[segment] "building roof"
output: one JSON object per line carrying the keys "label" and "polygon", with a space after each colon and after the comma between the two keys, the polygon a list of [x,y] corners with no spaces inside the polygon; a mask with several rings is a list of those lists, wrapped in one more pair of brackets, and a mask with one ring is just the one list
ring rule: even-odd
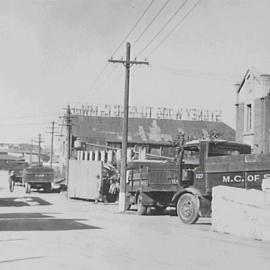
{"label": "building roof", "polygon": [[[130,118],[129,121],[128,143],[147,144],[155,144],[166,145],[173,141],[179,132],[184,132],[186,138],[192,139],[205,138],[209,136],[212,132],[219,134],[221,139],[230,140],[235,141],[235,130],[222,122],[199,121],[179,120],[156,119],[142,118]],[[122,118],[116,117],[86,116],[76,116],[73,120],[72,135],[84,139],[99,142],[122,142]]]}
{"label": "building roof", "polygon": [[237,92],[238,94],[241,90],[246,81],[250,76],[250,72],[252,72],[248,69],[245,74],[240,84],[239,85],[238,90],[237,88]]}
{"label": "building roof", "polygon": [[7,154],[7,153],[2,152],[1,154],[0,152],[0,161],[20,161],[25,160],[21,157],[19,157]]}

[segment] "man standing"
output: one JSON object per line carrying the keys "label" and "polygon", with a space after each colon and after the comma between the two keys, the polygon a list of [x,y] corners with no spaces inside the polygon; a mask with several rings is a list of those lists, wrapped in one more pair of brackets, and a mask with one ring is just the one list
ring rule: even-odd
{"label": "man standing", "polygon": [[9,169],[8,173],[9,177],[9,188],[10,192],[13,192],[15,183],[15,180],[16,176],[14,171],[10,169]]}

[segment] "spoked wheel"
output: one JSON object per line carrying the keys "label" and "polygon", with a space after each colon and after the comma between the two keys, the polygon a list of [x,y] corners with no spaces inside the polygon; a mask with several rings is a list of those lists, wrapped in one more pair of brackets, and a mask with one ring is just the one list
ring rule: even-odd
{"label": "spoked wheel", "polygon": [[25,191],[28,195],[31,191],[31,185],[28,183],[26,183],[25,186]]}
{"label": "spoked wheel", "polygon": [[193,224],[198,220],[199,216],[199,206],[197,202],[197,200],[193,194],[186,193],[179,198],[177,205],[177,213],[182,222],[186,224]]}
{"label": "spoked wheel", "polygon": [[145,215],[147,212],[147,206],[144,206],[142,203],[142,194],[139,194],[137,200],[137,214],[140,215]]}

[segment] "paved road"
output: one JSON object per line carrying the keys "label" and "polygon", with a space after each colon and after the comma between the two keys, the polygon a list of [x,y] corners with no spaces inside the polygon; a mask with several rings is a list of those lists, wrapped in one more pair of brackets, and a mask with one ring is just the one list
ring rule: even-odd
{"label": "paved road", "polygon": [[26,195],[21,187],[16,187],[14,193],[9,193],[6,187],[7,180],[6,175],[0,172],[0,269],[7,270],[33,270],[54,270],[107,269],[118,270],[125,269],[132,270],[139,269],[156,270],[163,269],[192,270],[247,269],[270,270],[270,243],[266,242],[246,240],[228,235],[212,232],[209,219],[201,220],[199,224],[191,226],[181,224],[177,217],[170,214],[146,216],[138,216],[132,211],[125,214],[118,213],[117,205],[94,204],[90,202],[75,200],[67,200],[64,195],[57,194],[33,193]]}

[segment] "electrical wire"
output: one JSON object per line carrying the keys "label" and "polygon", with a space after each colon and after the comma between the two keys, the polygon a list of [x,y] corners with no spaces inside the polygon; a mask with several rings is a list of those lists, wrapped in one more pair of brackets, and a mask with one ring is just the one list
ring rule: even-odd
{"label": "electrical wire", "polygon": [[135,29],[143,18],[153,4],[155,0],[152,0],[144,11],[142,15],[139,18],[134,25],[127,34],[117,47],[112,54],[113,57],[114,55],[120,48],[127,39]]}
{"label": "electrical wire", "polygon": [[179,27],[190,14],[198,5],[201,1],[202,0],[198,0],[194,5],[181,19],[171,30],[158,44],[147,56],[147,58],[151,55],[160,47],[162,43],[166,41],[173,32]]}
{"label": "electrical wire", "polygon": [[18,123],[20,124],[16,123],[1,123],[1,126],[17,126],[32,125],[43,125],[49,123],[47,122],[30,122],[28,123]]}
{"label": "electrical wire", "polygon": [[[33,115],[29,116],[31,115],[21,116],[8,116],[9,119],[25,119],[34,118],[32,119],[37,118],[47,118],[53,116],[55,116],[55,114],[49,114],[47,115]],[[5,119],[8,117],[2,116],[0,116],[0,119]]]}
{"label": "electrical wire", "polygon": [[142,32],[133,43],[133,45],[134,47],[141,38],[154,22],[165,8],[171,0],[167,0],[162,6],[150,22],[145,28]]}
{"label": "electrical wire", "polygon": [[114,72],[118,69],[119,65],[115,65],[112,69],[111,71],[99,86],[100,87],[98,87],[93,91],[92,92],[92,97],[99,91],[101,90],[104,84],[108,82],[108,81],[112,76]]}
{"label": "electrical wire", "polygon": [[[120,48],[127,39],[135,29],[153,4],[155,0],[151,0],[151,1],[146,8],[142,14],[135,23],[134,25],[126,35],[122,41],[119,44],[113,52],[112,55],[112,58],[115,54]],[[106,70],[109,65],[109,62],[106,62],[105,64],[94,80],[90,88],[89,94],[93,91],[96,84],[102,76]]]}
{"label": "electrical wire", "polygon": [[109,65],[109,62],[106,62],[106,63],[96,77],[92,84],[90,88],[90,90],[91,88],[90,93],[98,81],[105,71]]}
{"label": "electrical wire", "polygon": [[140,50],[136,57],[137,57],[143,53],[151,44],[160,34],[167,26],[175,17],[184,7],[185,5],[189,0],[184,0],[184,2],[182,2],[182,3],[179,7],[166,22],[161,28],[153,37],[146,45],[143,49]]}
{"label": "electrical wire", "polygon": [[186,76],[199,78],[203,79],[220,80],[230,82],[235,82],[239,76],[230,74],[220,73],[208,72],[196,70],[182,69],[176,69],[168,67],[154,67],[153,70],[161,70],[163,73],[164,71],[166,72],[177,75],[181,75]]}

